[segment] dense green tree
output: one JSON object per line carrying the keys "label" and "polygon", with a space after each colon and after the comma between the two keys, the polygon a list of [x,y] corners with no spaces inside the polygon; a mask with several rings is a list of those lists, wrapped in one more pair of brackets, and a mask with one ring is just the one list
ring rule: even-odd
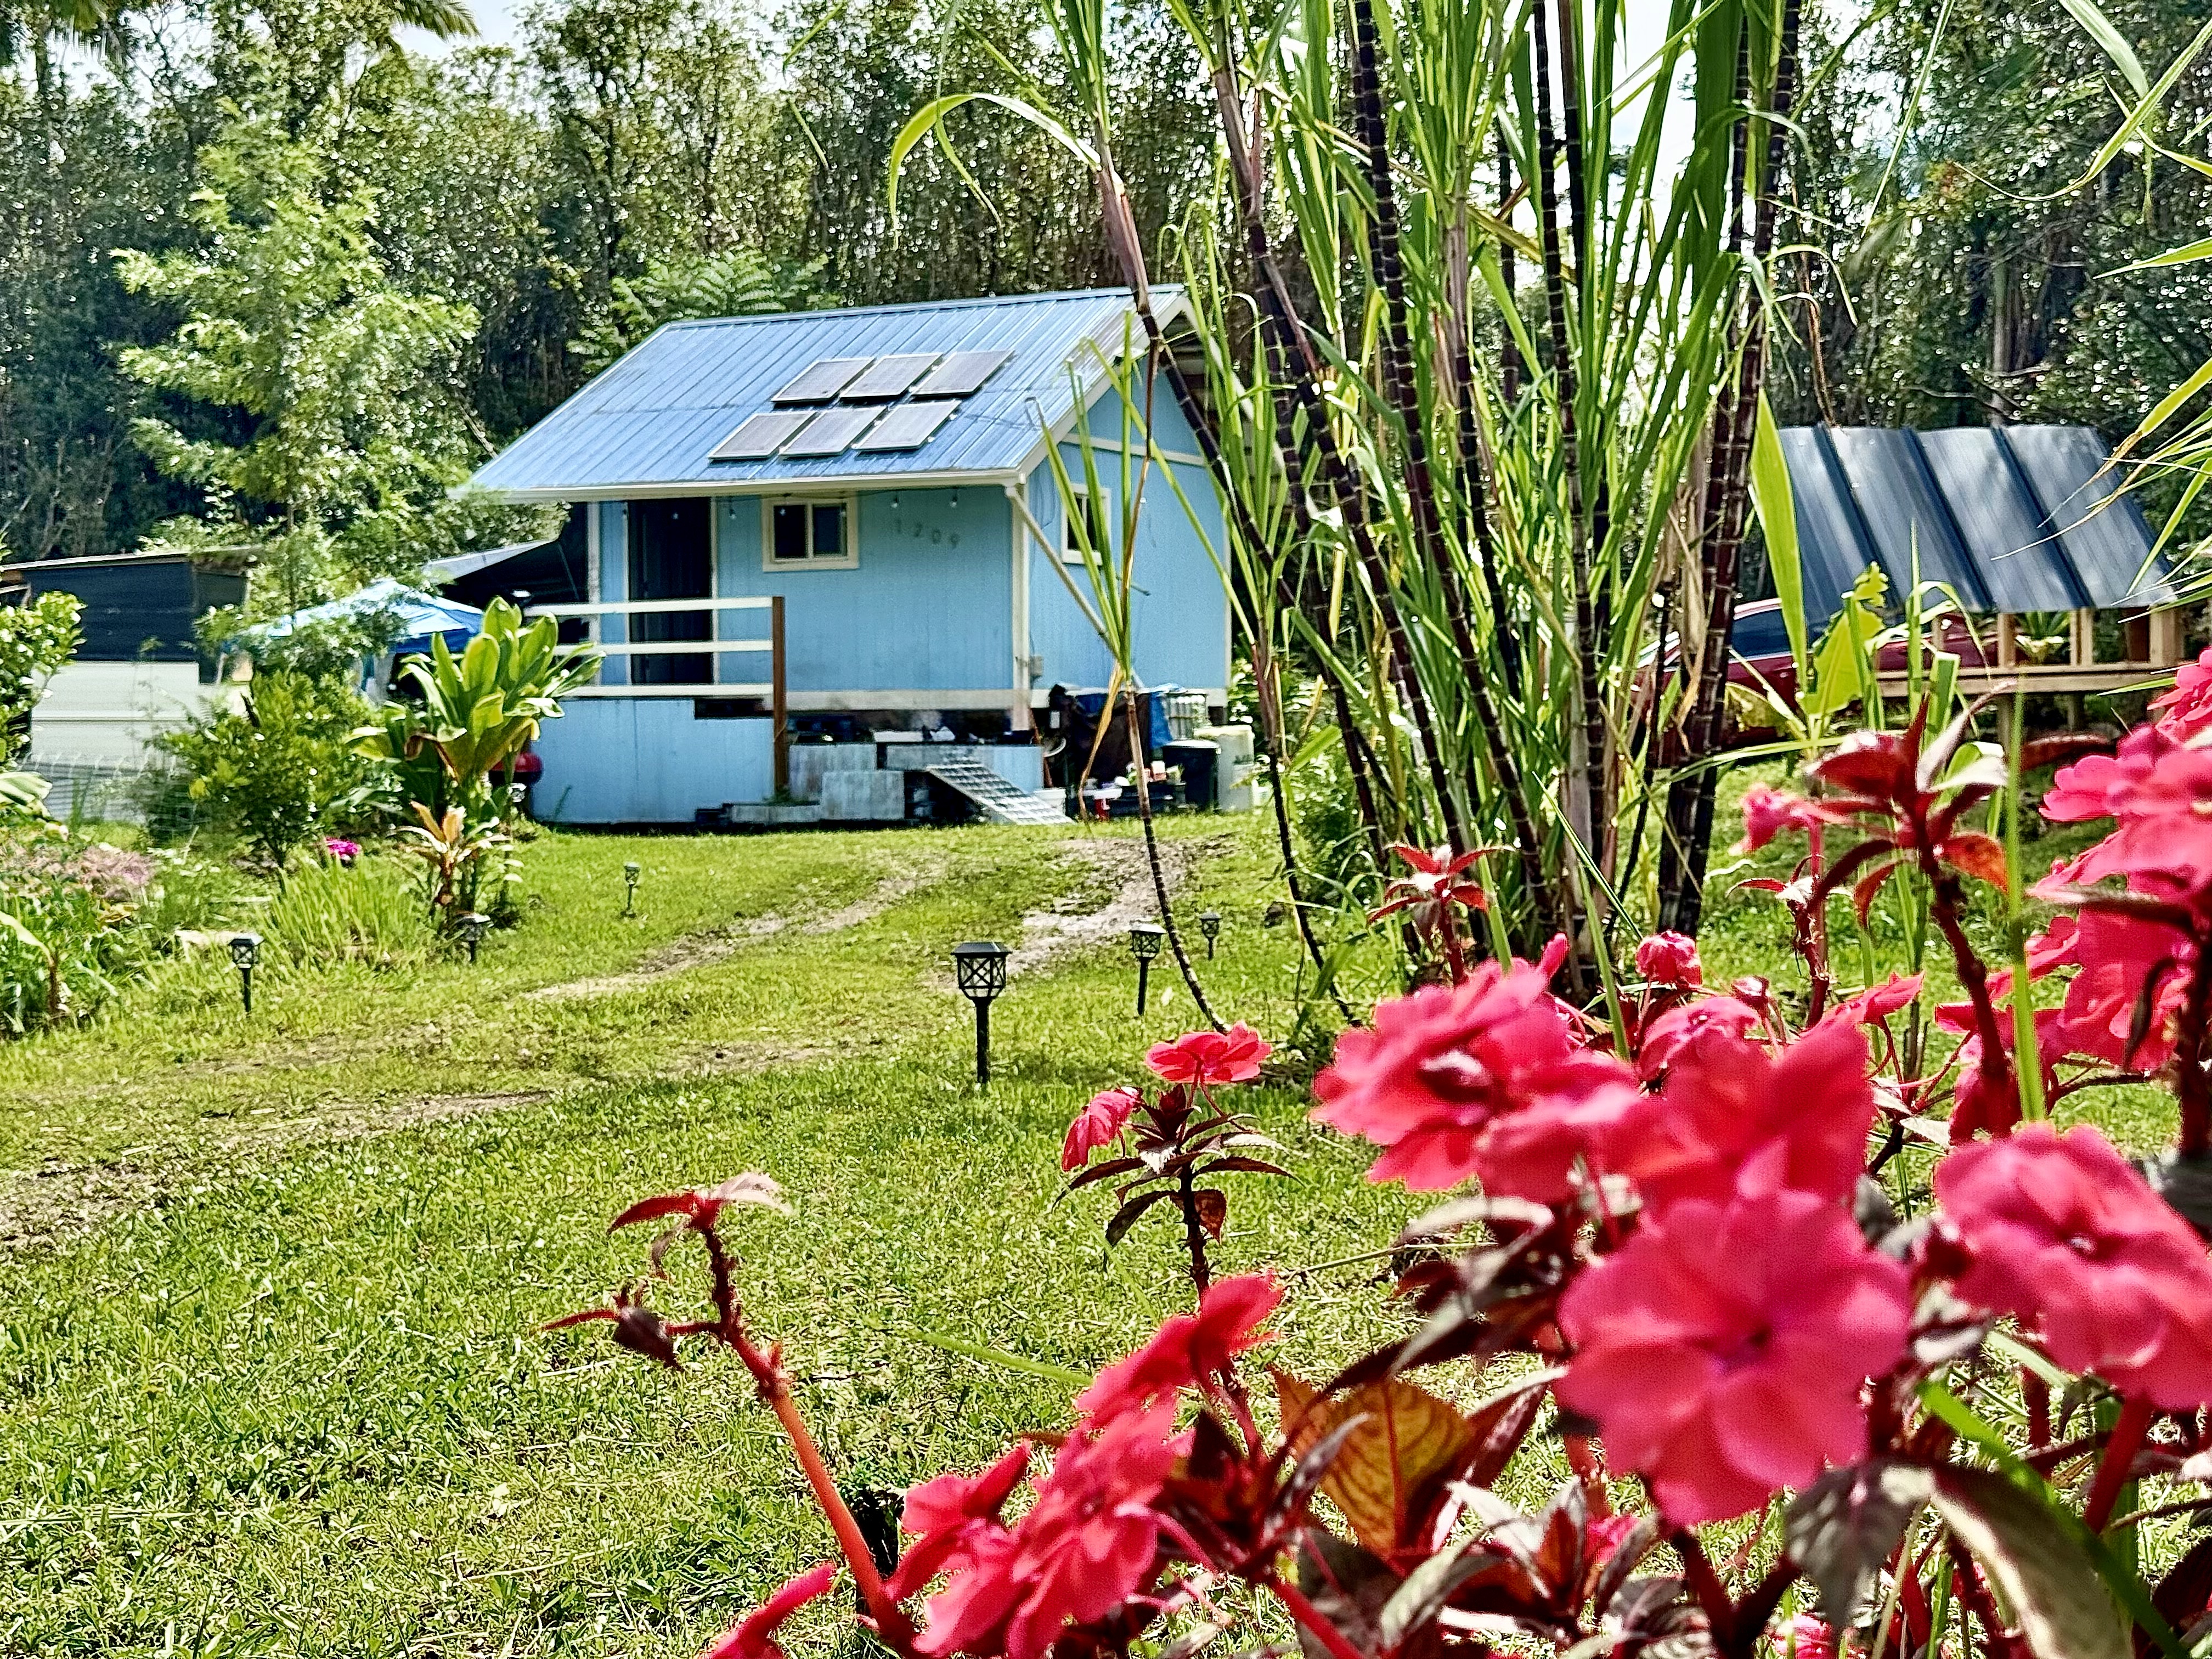
{"label": "dense green tree", "polygon": [[[2203,0],[2105,0],[2100,8],[2134,54],[2131,66],[2101,47],[2060,0],[1955,0],[1949,6],[1864,9],[1831,3],[1820,15],[1826,47],[1808,58],[1828,69],[1802,114],[1810,134],[1794,185],[1797,245],[1778,275],[1793,298],[1775,392],[1784,417],[1935,426],[2009,420],[2083,422],[2117,440],[2212,352],[2212,276],[2204,266],[2130,271],[2135,262],[2212,233],[2212,180],[2137,143],[2113,167],[2081,184],[2139,89],[2185,52],[2205,22]],[[2212,61],[2201,57],[2185,70],[2152,136],[2185,151],[2212,110]]]}
{"label": "dense green tree", "polygon": [[474,459],[451,388],[450,360],[477,325],[467,306],[409,292],[393,282],[369,240],[376,192],[362,185],[326,202],[321,192],[323,167],[310,148],[264,122],[240,121],[201,157],[206,184],[194,199],[191,216],[206,238],[204,250],[157,255],[128,250],[118,256],[126,287],[178,308],[183,319],[173,342],[124,349],[122,368],[142,385],[213,414],[214,420],[143,415],[132,423],[133,439],[163,471],[204,488],[218,509],[235,515],[240,535],[264,543],[286,608],[324,596],[325,588],[410,568],[452,544],[450,491]]}

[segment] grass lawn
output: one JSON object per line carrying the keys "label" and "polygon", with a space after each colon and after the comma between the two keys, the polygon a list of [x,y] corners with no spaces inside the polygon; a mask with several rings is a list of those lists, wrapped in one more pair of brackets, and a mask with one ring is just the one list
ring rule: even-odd
{"label": "grass lawn", "polygon": [[[585,1333],[534,1330],[637,1271],[644,1241],[605,1237],[605,1220],[634,1197],[757,1168],[784,1184],[792,1214],[748,1213],[734,1226],[756,1323],[786,1339],[806,1409],[843,1480],[886,1486],[994,1455],[1012,1432],[1065,1421],[1066,1387],[915,1341],[923,1331],[1085,1370],[1124,1350],[1187,1297],[1170,1227],[1149,1222],[1110,1257],[1102,1250],[1103,1193],[1055,1205],[1059,1135],[1089,1091],[1133,1077],[1144,1045],[1198,1023],[1168,963],[1139,1021],[1121,927],[1152,911],[1133,835],[1077,828],[644,840],[546,834],[527,851],[528,917],[469,964],[268,971],[246,1020],[227,961],[174,964],[100,1024],[0,1053],[0,1654],[689,1655],[759,1594],[828,1550],[799,1480],[733,1361],[668,1376]],[[1367,1259],[1419,1202],[1361,1182],[1366,1154],[1305,1124],[1303,1093],[1288,1084],[1252,1097],[1304,1180],[1235,1189],[1222,1265],[1300,1273],[1275,1358],[1310,1376],[1384,1329]],[[1298,963],[1293,930],[1263,920],[1279,893],[1263,820],[1172,824],[1186,915],[1214,907],[1228,923],[1206,984],[1224,1015],[1288,1035]],[[994,1013],[997,1079],[981,1097],[970,1086],[969,1013],[951,988],[946,948],[977,936],[1025,942],[1021,974]],[[1790,979],[1778,912],[1729,900],[1711,928],[1709,979],[1756,970]],[[643,864],[638,915],[623,919],[619,866]]]}

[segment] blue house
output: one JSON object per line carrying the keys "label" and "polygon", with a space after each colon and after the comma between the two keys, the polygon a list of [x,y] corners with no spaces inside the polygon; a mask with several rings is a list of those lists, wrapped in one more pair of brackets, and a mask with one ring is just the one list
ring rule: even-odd
{"label": "blue house", "polygon": [[[821,798],[824,773],[874,771],[876,810],[848,811],[867,790],[836,788],[823,816],[885,817],[880,777],[913,753],[891,744],[951,732],[978,761],[1026,793],[1044,786],[1038,726],[1054,688],[1104,685],[1112,665],[1068,586],[1089,594],[1049,459],[1054,446],[1079,487],[1085,430],[1104,500],[1086,505],[1095,524],[1120,524],[1125,401],[1106,367],[1137,334],[1128,296],[1115,289],[695,321],[664,326],[483,469],[473,483],[507,501],[579,503],[588,587],[583,601],[534,608],[586,621],[609,659],[600,676],[540,737],[539,813],[562,823],[684,822],[777,797],[780,734],[843,738],[838,757],[793,748],[787,796]],[[1222,546],[1219,503],[1189,428],[1163,385],[1147,412],[1155,461],[1145,480],[1134,550],[1136,668],[1146,686],[1176,685],[1221,706],[1230,672],[1229,611],[1214,552]],[[1182,296],[1163,289],[1154,304],[1171,319]]]}

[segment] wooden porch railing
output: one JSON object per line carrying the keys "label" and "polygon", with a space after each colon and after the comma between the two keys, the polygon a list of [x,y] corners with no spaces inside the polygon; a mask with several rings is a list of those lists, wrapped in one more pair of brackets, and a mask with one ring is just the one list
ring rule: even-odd
{"label": "wooden porch railing", "polygon": [[[603,618],[763,610],[769,613],[769,636],[762,639],[597,642],[597,648],[605,658],[627,659],[651,656],[708,656],[715,679],[695,684],[590,684],[566,694],[577,699],[759,697],[769,700],[774,744],[774,784],[780,795],[789,789],[789,770],[784,598],[775,596],[531,605],[524,612],[528,617]],[[739,653],[766,653],[769,659],[769,675],[765,681],[721,681],[720,657]]]}

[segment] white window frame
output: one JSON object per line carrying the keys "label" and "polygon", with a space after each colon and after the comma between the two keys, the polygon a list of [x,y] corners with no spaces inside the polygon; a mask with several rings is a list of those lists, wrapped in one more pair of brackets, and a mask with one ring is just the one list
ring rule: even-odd
{"label": "white window frame", "polygon": [[[856,568],[860,563],[858,497],[853,493],[822,495],[789,494],[762,497],[761,538],[762,569],[766,572]],[[845,517],[844,551],[841,556],[811,555],[802,560],[777,559],[775,553],[775,513],[781,506],[819,507],[825,505],[842,505]]]}
{"label": "white window frame", "polygon": [[[1085,557],[1071,535],[1075,515],[1073,501],[1064,498],[1058,555],[1062,564],[1081,566]],[[1104,526],[1106,545],[1095,550],[1102,558],[1110,557],[1116,524],[1114,514],[1112,490],[1102,484],[1095,494]],[[1087,503],[1092,501],[1093,493],[1086,484],[1074,483],[1069,488],[1073,497]]]}

